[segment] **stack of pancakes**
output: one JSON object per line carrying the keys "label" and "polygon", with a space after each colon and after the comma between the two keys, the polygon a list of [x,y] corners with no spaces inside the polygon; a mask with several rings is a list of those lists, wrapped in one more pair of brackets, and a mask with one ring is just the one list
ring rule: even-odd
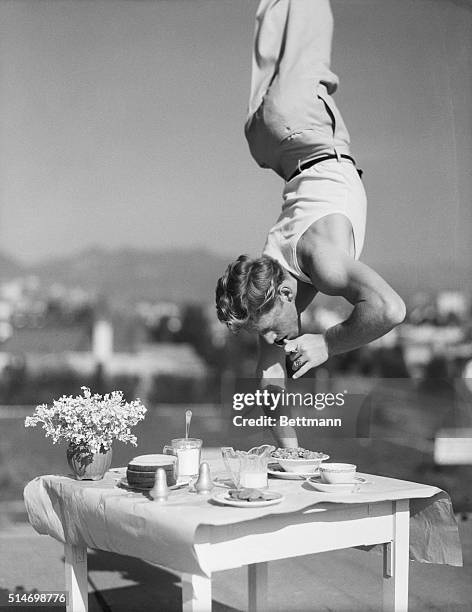
{"label": "stack of pancakes", "polygon": [[129,462],[127,469],[127,481],[130,488],[147,491],[151,489],[155,483],[156,469],[161,468],[165,469],[167,480],[167,485],[170,486],[176,484],[175,473],[175,464],[176,458],[171,455],[159,454],[152,454],[148,455],[143,455],[136,457]]}

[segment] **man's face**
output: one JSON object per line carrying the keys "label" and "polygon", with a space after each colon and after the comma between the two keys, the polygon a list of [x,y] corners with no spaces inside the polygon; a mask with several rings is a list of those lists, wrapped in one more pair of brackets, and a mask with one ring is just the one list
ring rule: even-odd
{"label": "man's face", "polygon": [[295,301],[282,294],[276,298],[276,302],[272,309],[261,316],[252,324],[252,329],[262,337],[268,344],[277,344],[283,347],[285,339],[289,340],[298,337],[299,333],[299,320],[297,310],[295,306]]}

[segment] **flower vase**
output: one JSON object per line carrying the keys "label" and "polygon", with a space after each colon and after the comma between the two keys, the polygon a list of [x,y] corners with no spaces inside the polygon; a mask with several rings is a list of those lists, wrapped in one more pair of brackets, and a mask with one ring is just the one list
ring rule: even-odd
{"label": "flower vase", "polygon": [[94,453],[82,447],[78,447],[70,444],[67,450],[67,461],[77,480],[98,480],[102,479],[107,471],[110,467],[112,458],[112,449],[105,451],[101,449],[98,453]]}

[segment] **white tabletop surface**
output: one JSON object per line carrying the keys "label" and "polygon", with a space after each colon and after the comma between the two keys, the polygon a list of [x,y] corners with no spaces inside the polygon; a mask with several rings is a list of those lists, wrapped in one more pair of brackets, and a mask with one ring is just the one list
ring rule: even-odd
{"label": "white tabletop surface", "polygon": [[172,491],[165,503],[154,502],[142,494],[125,490],[116,485],[126,472],[124,467],[108,472],[102,481],[78,481],[69,476],[59,475],[40,476],[25,487],[25,501],[31,524],[40,533],[47,534],[60,541],[134,556],[179,571],[193,573],[201,572],[194,546],[196,530],[202,525],[229,525],[261,518],[268,515],[304,512],[313,507],[320,512],[327,512],[337,504],[374,503],[378,501],[403,499],[418,500],[420,510],[411,512],[416,521],[411,533],[411,547],[414,559],[460,565],[460,545],[449,496],[435,487],[411,482],[372,475],[364,475],[370,483],[356,493],[330,494],[317,492],[302,481],[287,481],[270,478],[270,490],[282,493],[285,498],[279,505],[257,508],[239,508],[218,505],[210,501],[208,496],[201,496],[184,489]]}

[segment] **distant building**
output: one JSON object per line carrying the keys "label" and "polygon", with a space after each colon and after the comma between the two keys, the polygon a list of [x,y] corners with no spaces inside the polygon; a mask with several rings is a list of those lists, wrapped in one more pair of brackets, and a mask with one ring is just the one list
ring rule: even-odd
{"label": "distant building", "polygon": [[436,465],[472,465],[472,428],[468,427],[460,428],[444,428],[438,431],[435,437],[434,444],[434,461]]}
{"label": "distant building", "polygon": [[442,291],[438,293],[436,300],[436,306],[438,315],[442,320],[446,320],[451,317],[455,317],[459,321],[466,321],[468,315],[469,305],[469,301],[466,295],[459,291]]}
{"label": "distant building", "polygon": [[398,331],[400,341],[403,347],[407,367],[413,377],[423,375],[427,366],[431,360],[439,355],[443,356],[446,361],[451,362],[455,359],[465,359],[472,354],[472,346],[467,340],[465,327],[457,325],[450,325],[440,326],[427,323],[419,325],[403,324]]}
{"label": "distant building", "polygon": [[20,329],[15,329],[12,335],[4,342],[0,346],[0,352],[12,355],[25,357],[30,354],[36,354],[40,355],[51,354],[59,354],[70,351],[79,352],[86,352],[91,350],[90,334],[88,330],[82,326],[50,326],[41,328],[28,327],[24,327]]}
{"label": "distant building", "polygon": [[95,362],[105,367],[110,361],[113,355],[114,339],[113,327],[111,321],[104,318],[101,318],[95,322],[92,332],[92,345],[91,349]]}
{"label": "distant building", "polygon": [[149,344],[142,342],[138,328],[131,323],[124,323],[115,329],[111,320],[101,317],[93,324],[92,329],[84,325],[56,326],[17,329],[7,340],[0,344],[0,370],[13,361],[24,363],[29,370],[37,374],[46,371],[69,369],[83,376],[88,376],[94,373],[98,365],[102,367],[105,374],[110,376],[129,375],[139,378],[147,378],[160,374],[173,375],[185,378],[203,378],[207,371],[206,365],[193,348],[186,344],[159,343]]}

